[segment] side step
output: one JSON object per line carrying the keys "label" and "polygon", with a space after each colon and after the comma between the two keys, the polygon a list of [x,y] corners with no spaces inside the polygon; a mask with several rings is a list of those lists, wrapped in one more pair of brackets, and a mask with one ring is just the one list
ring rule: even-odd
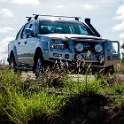
{"label": "side step", "polygon": [[32,71],[33,69],[33,67],[31,66],[16,66],[16,69],[28,71]]}

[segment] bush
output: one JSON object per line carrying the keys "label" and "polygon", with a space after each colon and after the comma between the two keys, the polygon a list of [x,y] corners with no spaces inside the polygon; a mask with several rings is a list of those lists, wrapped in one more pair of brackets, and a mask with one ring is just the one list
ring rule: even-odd
{"label": "bush", "polygon": [[121,59],[121,64],[124,64],[124,58]]}
{"label": "bush", "polygon": [[124,65],[121,65],[120,72],[124,74]]}

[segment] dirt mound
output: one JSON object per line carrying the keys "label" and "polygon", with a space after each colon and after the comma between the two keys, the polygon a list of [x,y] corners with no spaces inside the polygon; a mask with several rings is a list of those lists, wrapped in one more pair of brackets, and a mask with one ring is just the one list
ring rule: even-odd
{"label": "dirt mound", "polygon": [[89,97],[79,96],[76,100],[75,98],[71,98],[67,106],[61,110],[60,115],[59,117],[55,118],[52,120],[47,121],[47,122],[42,120],[42,123],[45,124],[124,124],[124,107],[123,105],[117,106],[112,107],[110,104],[114,101],[115,96],[99,95],[97,94]]}

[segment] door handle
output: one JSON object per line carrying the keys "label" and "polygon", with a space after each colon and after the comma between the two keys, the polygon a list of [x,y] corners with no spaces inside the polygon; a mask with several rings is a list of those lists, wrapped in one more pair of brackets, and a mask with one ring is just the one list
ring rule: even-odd
{"label": "door handle", "polygon": [[25,41],[24,44],[27,44],[27,41]]}
{"label": "door handle", "polygon": [[20,45],[20,42],[18,42],[18,45]]}

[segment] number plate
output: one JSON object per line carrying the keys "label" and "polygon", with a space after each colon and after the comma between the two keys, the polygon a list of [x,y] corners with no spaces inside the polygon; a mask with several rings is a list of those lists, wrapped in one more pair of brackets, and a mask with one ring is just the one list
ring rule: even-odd
{"label": "number plate", "polygon": [[92,55],[91,53],[91,55],[83,54],[82,57],[83,59],[88,60],[96,60],[96,55]]}

